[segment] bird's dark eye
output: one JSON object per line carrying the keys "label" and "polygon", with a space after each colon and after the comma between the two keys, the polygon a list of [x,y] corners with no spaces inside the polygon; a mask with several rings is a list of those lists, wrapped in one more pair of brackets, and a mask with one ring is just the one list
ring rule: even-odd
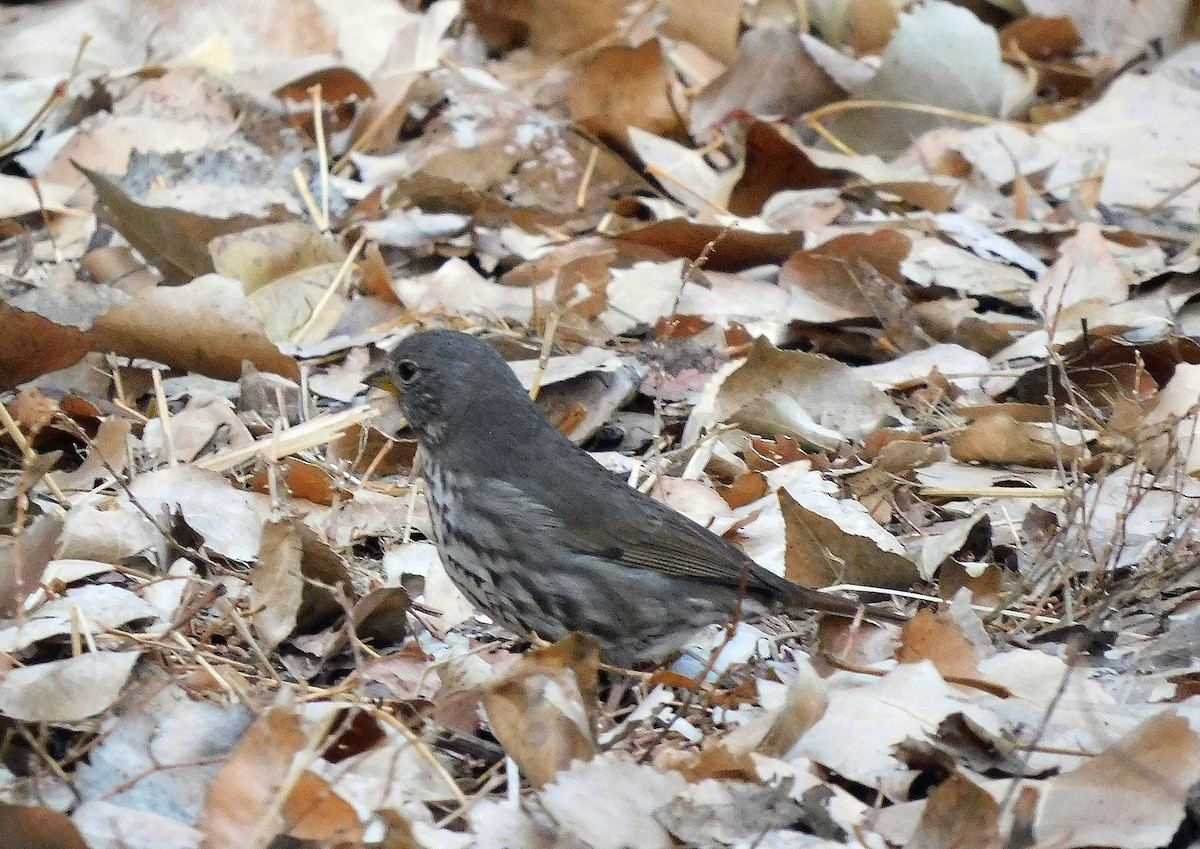
{"label": "bird's dark eye", "polygon": [[400,380],[404,383],[409,383],[417,377],[418,367],[413,361],[404,360],[399,363],[397,367],[397,374]]}

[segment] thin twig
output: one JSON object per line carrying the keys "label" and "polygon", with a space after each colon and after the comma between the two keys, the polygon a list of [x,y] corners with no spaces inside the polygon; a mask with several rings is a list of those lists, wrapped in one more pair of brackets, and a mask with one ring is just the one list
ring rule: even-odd
{"label": "thin twig", "polygon": [[537,367],[529,393],[531,399],[536,400],[540,391],[541,384],[553,345],[554,336],[557,330],[560,318],[560,310],[554,309],[548,318],[544,337],[539,355]]}
{"label": "thin twig", "polygon": [[880,100],[846,100],[828,104],[806,113],[802,117],[806,124],[841,152],[855,157],[859,153],[843,142],[820,122],[828,117],[846,111],[867,110],[871,109],[905,111],[942,117],[969,123],[984,125],[1003,123],[1025,129],[1036,130],[1033,125],[1011,121],[991,116],[985,116],[927,104]]}
{"label": "thin twig", "polygon": [[376,707],[370,707],[370,712],[378,720],[398,731],[414,748],[417,752],[430,766],[450,791],[459,806],[464,807],[469,805],[468,799],[444,766],[424,742],[410,729],[396,717],[384,710]]}
{"label": "thin twig", "polygon": [[[27,440],[5,405],[0,402],[0,422],[21,453],[27,465],[32,465],[38,456]],[[57,484],[50,476],[48,472],[44,472],[40,476],[53,496],[61,505],[68,505],[68,500]]]}
{"label": "thin twig", "polygon": [[593,144],[589,156],[580,184],[576,197],[576,207],[581,210],[585,207],[587,192],[590,186],[598,160],[599,152],[599,146]]}
{"label": "thin twig", "polygon": [[320,208],[308,185],[301,169],[297,166],[292,172],[292,176],[298,191],[308,210],[310,215],[320,230],[325,231],[326,227],[322,221]]}
{"label": "thin twig", "polygon": [[169,407],[166,398],[160,371],[156,368],[151,370],[153,384],[158,411],[158,415],[168,456],[168,465],[175,468],[179,463],[172,432]]}
{"label": "thin twig", "polygon": [[260,438],[250,445],[226,449],[218,453],[194,461],[190,465],[198,468],[221,472],[226,471],[253,460],[261,454],[269,461],[275,461],[295,453],[324,444],[340,436],[351,426],[363,423],[377,416],[380,412],[367,404],[337,413],[324,414],[290,428],[282,434],[273,434]]}
{"label": "thin twig", "polygon": [[323,117],[322,89],[319,83],[307,89],[313,101],[313,117],[320,176],[321,194],[321,217],[320,222],[322,231],[328,231],[330,224],[330,179],[328,150],[326,141]]}
{"label": "thin twig", "polygon": [[302,327],[292,336],[293,342],[301,342],[312,329],[326,307],[340,288],[343,282],[348,275],[365,244],[367,234],[363,233],[354,244],[320,299],[313,308],[309,317]]}

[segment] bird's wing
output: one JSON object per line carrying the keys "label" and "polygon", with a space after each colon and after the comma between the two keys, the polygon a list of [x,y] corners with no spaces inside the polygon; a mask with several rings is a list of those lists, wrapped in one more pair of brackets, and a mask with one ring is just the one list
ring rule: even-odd
{"label": "bird's wing", "polygon": [[615,535],[607,534],[609,544],[620,543],[616,559],[623,564],[638,568],[652,569],[680,577],[736,587],[745,584],[747,590],[777,593],[781,588],[772,575],[731,544],[686,517],[671,511],[666,517],[649,515],[653,511],[647,510],[640,525]]}
{"label": "bird's wing", "polygon": [[[852,618],[863,610],[857,601],[799,586],[761,567],[733,545],[674,510],[630,488],[601,470],[603,475],[593,478],[578,501],[563,500],[560,489],[517,488],[514,484],[493,479],[479,482],[479,493],[488,504],[479,519],[492,530],[505,527],[504,534],[522,534],[522,545],[535,557],[547,564],[563,556],[563,551],[609,561],[617,567],[651,570],[681,579],[745,589],[748,595],[772,600],[790,607],[812,609]],[[869,610],[868,616],[886,621],[901,621],[893,614]]]}
{"label": "bird's wing", "polygon": [[579,503],[569,503],[547,494],[550,509],[561,524],[561,541],[569,547],[633,568],[654,570],[674,577],[733,587],[745,586],[748,592],[786,599],[795,587],[789,582],[767,571],[730,543],[683,515],[628,486],[597,466],[600,475],[589,480],[588,497]]}

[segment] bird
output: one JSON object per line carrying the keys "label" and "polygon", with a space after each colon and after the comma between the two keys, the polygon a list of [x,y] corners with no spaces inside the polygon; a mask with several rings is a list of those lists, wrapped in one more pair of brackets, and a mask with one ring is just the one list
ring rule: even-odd
{"label": "bird", "polygon": [[576,631],[597,639],[604,662],[624,669],[658,663],[677,652],[708,625],[759,616],[775,610],[803,610],[896,622],[903,617],[866,607],[856,601],[798,585],[762,567],[727,540],[624,482],[567,438],[536,406],[505,360],[491,345],[469,334],[442,328],[411,333],[393,348],[384,367],[384,383],[397,394],[400,409],[415,437],[434,540],[447,575],[466,597],[496,623],[518,635],[557,641]]}

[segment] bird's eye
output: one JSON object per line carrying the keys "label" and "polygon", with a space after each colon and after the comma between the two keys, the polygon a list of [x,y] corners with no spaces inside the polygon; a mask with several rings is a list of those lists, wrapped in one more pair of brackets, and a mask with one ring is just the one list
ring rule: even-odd
{"label": "bird's eye", "polygon": [[413,361],[404,360],[399,363],[397,367],[397,374],[400,380],[404,383],[409,383],[417,377],[418,367]]}

